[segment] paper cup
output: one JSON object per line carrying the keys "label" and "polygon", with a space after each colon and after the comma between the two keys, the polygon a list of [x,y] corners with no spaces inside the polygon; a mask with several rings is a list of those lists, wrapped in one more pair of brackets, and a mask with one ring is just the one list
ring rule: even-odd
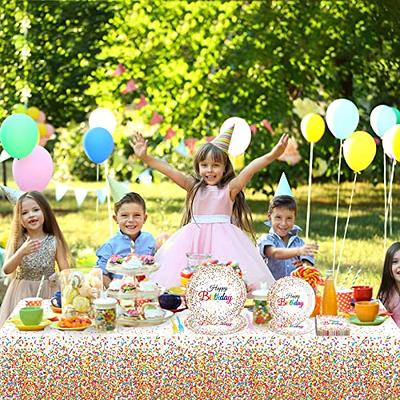
{"label": "paper cup", "polygon": [[353,293],[352,290],[338,290],[337,293],[337,299],[338,311],[343,312],[347,312],[351,311],[352,307],[351,306],[351,301]]}
{"label": "paper cup", "polygon": [[27,307],[42,307],[43,301],[43,299],[39,297],[33,297],[29,298],[26,298],[24,299],[26,308]]}

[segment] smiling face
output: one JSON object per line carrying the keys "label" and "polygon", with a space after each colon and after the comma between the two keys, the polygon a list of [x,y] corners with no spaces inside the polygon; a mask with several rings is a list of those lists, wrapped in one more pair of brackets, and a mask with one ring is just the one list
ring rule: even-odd
{"label": "smiling face", "polygon": [[225,166],[222,162],[217,160],[213,158],[211,153],[208,153],[205,159],[199,162],[199,174],[207,185],[217,185],[221,180],[224,174]]}
{"label": "smiling face", "polygon": [[275,233],[279,236],[284,240],[288,238],[288,233],[293,229],[295,222],[296,212],[287,208],[281,207],[275,207],[269,214],[269,218],[271,222],[271,225]]}
{"label": "smiling face", "polygon": [[147,216],[141,204],[130,202],[121,205],[116,214],[113,218],[118,224],[121,231],[132,239],[135,240],[139,234],[140,231],[147,218]]}
{"label": "smiling face", "polygon": [[34,232],[43,231],[44,215],[42,210],[39,205],[34,199],[27,197],[22,201],[21,206],[21,223],[24,228],[30,233]]}
{"label": "smiling face", "polygon": [[392,274],[397,286],[400,287],[400,250],[396,252],[393,257],[391,271],[392,269]]}

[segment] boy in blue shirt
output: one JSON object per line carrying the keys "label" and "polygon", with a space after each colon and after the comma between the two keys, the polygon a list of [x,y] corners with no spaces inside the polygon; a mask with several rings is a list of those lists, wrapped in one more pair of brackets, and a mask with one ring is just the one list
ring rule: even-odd
{"label": "boy in blue shirt", "polygon": [[[257,243],[261,255],[267,264],[272,274],[276,280],[285,276],[289,276],[294,269],[304,264],[310,265],[314,265],[314,256],[318,249],[317,243],[306,244],[297,234],[302,229],[295,224],[297,209],[296,201],[291,194],[290,187],[284,174],[283,174],[275,196],[270,203],[268,213],[268,220],[265,224],[270,227],[269,233],[262,235]],[[282,195],[279,193],[288,193]]]}
{"label": "boy in blue shirt", "polygon": [[98,258],[96,264],[103,270],[103,282],[107,288],[112,279],[119,276],[106,271],[106,266],[108,259],[113,255],[118,255],[124,257],[133,252],[139,255],[154,255],[156,248],[156,243],[154,237],[149,233],[141,230],[147,218],[145,201],[140,195],[134,192],[131,192],[124,195],[114,206],[114,214],[113,218],[117,223],[119,227],[119,232],[102,245],[96,252]]}

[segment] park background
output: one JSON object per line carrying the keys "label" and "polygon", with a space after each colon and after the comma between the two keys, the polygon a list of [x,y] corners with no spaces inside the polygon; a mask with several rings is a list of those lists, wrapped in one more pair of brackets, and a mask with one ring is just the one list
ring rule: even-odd
{"label": "park background", "polygon": [[[264,232],[267,205],[282,171],[286,173],[299,206],[298,224],[305,228],[309,145],[300,133],[300,119],[308,112],[325,113],[327,107],[335,98],[351,99],[359,108],[360,120],[357,130],[369,131],[377,143],[377,153],[373,162],[358,178],[344,251],[339,283],[348,286],[353,282],[379,285],[384,253],[383,152],[379,137],[374,134],[369,123],[370,112],[377,105],[399,106],[400,1],[158,1],[10,1],[3,5],[0,14],[0,121],[13,113],[19,103],[42,110],[55,131],[44,146],[52,155],[55,168],[53,178],[45,192],[53,207],[78,265],[82,267],[93,265],[95,249],[109,237],[107,205],[96,206],[95,189],[104,188],[105,170],[102,164],[98,183],[96,176],[96,165],[87,158],[82,145],[82,137],[88,129],[88,114],[99,106],[111,109],[119,122],[113,136],[115,148],[108,162],[111,176],[116,180],[130,182],[130,188],[142,194],[147,200],[149,219],[144,228],[156,236],[173,232],[180,224],[185,193],[133,158],[129,142],[132,131],[138,129],[148,138],[151,154],[164,158],[178,168],[190,172],[194,148],[217,134],[221,122],[232,115],[242,117],[251,125],[252,141],[242,160],[236,160],[237,168],[268,151],[284,132],[288,132],[293,140],[286,156],[256,175],[245,192],[253,215],[257,237]],[[310,239],[321,244],[316,265],[324,271],[332,265],[338,164],[340,143],[327,129],[323,138],[314,148],[314,169],[311,210]],[[342,162],[337,254],[340,249],[349,202],[353,172]],[[1,245],[6,246],[13,207],[3,199],[0,205],[0,225]],[[398,240],[399,228],[398,206],[400,191],[395,174],[392,227],[387,243]],[[11,175],[11,161],[2,161],[3,181],[11,187],[16,187]],[[89,191],[85,201],[78,207],[73,193],[78,187]],[[55,187],[65,183],[70,189],[60,201],[55,201]]]}

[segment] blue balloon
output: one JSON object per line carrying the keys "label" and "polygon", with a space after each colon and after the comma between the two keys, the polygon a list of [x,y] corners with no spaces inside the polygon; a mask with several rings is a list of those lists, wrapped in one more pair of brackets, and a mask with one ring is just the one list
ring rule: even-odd
{"label": "blue balloon", "polygon": [[106,160],[111,154],[113,150],[114,146],[113,138],[109,131],[100,127],[96,127],[89,130],[84,136],[83,140],[83,144],[84,150],[90,160],[95,163],[99,164]]}
{"label": "blue balloon", "polygon": [[394,126],[397,122],[397,115],[394,108],[390,107],[386,105],[379,105],[373,109],[370,115],[370,123],[372,128],[377,135],[382,138],[387,131]]}
{"label": "blue balloon", "polygon": [[328,106],[326,114],[326,121],[329,129],[336,138],[341,139],[346,139],[352,133],[356,130],[359,120],[359,113],[357,108],[354,103],[347,99],[336,99]]}

